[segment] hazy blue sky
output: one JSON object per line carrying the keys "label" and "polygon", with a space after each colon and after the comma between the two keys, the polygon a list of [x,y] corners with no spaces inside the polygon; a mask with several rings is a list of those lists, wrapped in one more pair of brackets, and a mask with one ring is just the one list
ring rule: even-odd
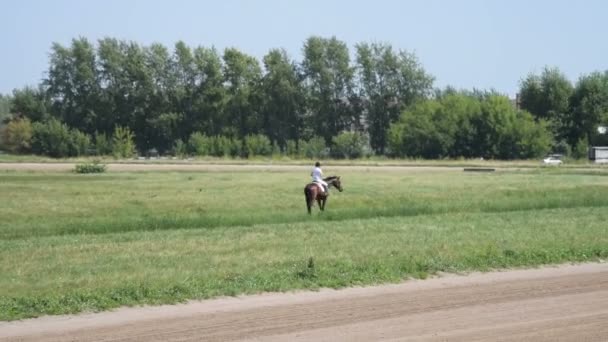
{"label": "hazy blue sky", "polygon": [[303,40],[312,35],[336,36],[351,46],[360,41],[385,41],[397,48],[415,52],[426,69],[436,77],[436,86],[453,85],[460,88],[493,88],[513,96],[521,78],[530,72],[539,72],[545,65],[558,66],[574,81],[583,73],[608,69],[608,1],[598,0],[565,1],[561,0],[442,0],[396,0],[352,1],[310,0],[291,1],[267,0],[168,1],[154,0],[0,0],[0,93],[7,93],[16,87],[37,84],[45,75],[51,43],[58,42],[67,45],[73,37],[84,36],[93,41],[108,36],[146,44],[157,42],[170,46],[180,39],[192,46],[236,47],[259,58],[271,48],[283,46],[295,59],[300,60]]}

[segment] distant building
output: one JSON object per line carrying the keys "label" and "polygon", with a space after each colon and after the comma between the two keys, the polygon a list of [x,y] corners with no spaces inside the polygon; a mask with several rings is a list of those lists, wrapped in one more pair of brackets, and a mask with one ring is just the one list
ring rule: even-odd
{"label": "distant building", "polygon": [[591,160],[595,162],[596,163],[608,163],[608,147],[607,147],[593,146],[595,147],[590,147],[589,152],[589,160]]}

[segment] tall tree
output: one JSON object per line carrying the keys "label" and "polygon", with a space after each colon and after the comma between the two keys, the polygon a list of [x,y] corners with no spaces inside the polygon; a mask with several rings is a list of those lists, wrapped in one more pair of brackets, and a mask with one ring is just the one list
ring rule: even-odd
{"label": "tall tree", "polygon": [[42,86],[37,88],[26,87],[22,89],[15,89],[10,103],[9,111],[13,116],[28,118],[31,122],[43,121],[49,118],[51,103],[49,98],[45,90]]}
{"label": "tall tree", "polygon": [[227,114],[230,125],[237,132],[224,132],[227,133],[235,133],[241,138],[248,134],[257,133],[261,128],[259,113],[259,102],[260,100],[258,91],[261,79],[261,68],[256,58],[249,56],[234,48],[227,48],[224,53],[224,75],[227,87],[229,97],[227,105]]}
{"label": "tall tree", "polygon": [[193,107],[191,112],[186,112],[186,136],[195,131],[201,131],[211,135],[217,135],[222,133],[222,130],[228,122],[224,116],[225,108],[227,100],[227,94],[224,84],[224,78],[222,68],[222,59],[218,52],[213,48],[198,47],[194,51],[194,71],[195,75],[192,105]]}
{"label": "tall tree", "polygon": [[178,71],[175,67],[175,63],[166,47],[160,44],[153,44],[144,50],[145,71],[148,76],[143,93],[146,97],[143,111],[136,116],[138,134],[134,137],[140,146],[145,146],[145,148],[154,148],[162,152],[171,148],[176,136],[179,123],[181,119],[181,113],[175,111],[179,109],[179,97],[177,88],[178,78]]}
{"label": "tall tree", "polygon": [[11,107],[11,97],[0,94],[0,132],[2,132],[4,125],[10,120],[11,116],[10,105]]}
{"label": "tall tree", "polygon": [[98,61],[98,71],[100,79],[101,91],[101,100],[100,113],[104,113],[100,117],[96,128],[98,132],[106,134],[113,132],[115,126],[125,127],[130,125],[128,103],[132,100],[129,95],[129,89],[131,85],[129,81],[129,76],[126,71],[126,57],[127,44],[112,38],[105,38],[98,41],[98,47],[97,51]]}
{"label": "tall tree", "polygon": [[70,47],[64,47],[55,42],[52,48],[48,78],[45,83],[48,87],[48,92],[53,102],[53,114],[70,126],[91,134],[96,129],[98,116],[96,111],[99,107],[100,86],[96,68],[96,55],[94,47],[86,38],[73,39]]}
{"label": "tall tree", "polygon": [[331,139],[343,130],[350,129],[351,125],[357,124],[357,112],[352,104],[354,89],[354,70],[350,65],[349,51],[347,45],[334,37],[328,39],[314,36],[309,38],[304,45],[304,59],[302,63],[302,67],[306,80],[307,93],[310,114],[309,123],[314,135],[324,136],[327,144],[331,143]]}
{"label": "tall tree", "polygon": [[264,133],[270,138],[281,146],[285,146],[287,140],[299,141],[303,125],[304,94],[300,75],[298,73],[297,66],[294,62],[290,60],[285,50],[273,49],[263,58],[265,70],[265,74],[262,80],[262,89],[263,109],[262,109]]}
{"label": "tall tree", "polygon": [[389,125],[397,120],[401,112],[419,100],[424,98],[430,94],[432,89],[433,77],[427,74],[418,61],[415,55],[405,51],[395,52],[390,44],[376,43],[361,43],[356,46],[357,52],[357,68],[359,72],[360,85],[362,94],[365,100],[366,123],[370,134],[372,148],[380,153],[384,153],[387,142],[387,132]]}
{"label": "tall tree", "polygon": [[579,140],[584,139],[587,143],[594,144],[596,139],[600,139],[597,132],[598,125],[608,126],[608,71],[603,73],[595,72],[589,75],[584,75],[578,80],[570,101],[571,108],[567,123],[568,127],[568,140],[571,146],[575,146]]}
{"label": "tall tree", "polygon": [[543,71],[540,75],[530,74],[521,82],[520,86],[519,97],[521,108],[528,111],[538,119],[550,120],[554,136],[559,139],[565,134],[566,119],[569,109],[569,100],[573,92],[573,87],[571,83],[561,71],[557,68],[553,68],[545,67]]}
{"label": "tall tree", "polygon": [[10,96],[6,96],[2,94],[0,94],[0,120],[10,114],[10,104],[11,100]]}

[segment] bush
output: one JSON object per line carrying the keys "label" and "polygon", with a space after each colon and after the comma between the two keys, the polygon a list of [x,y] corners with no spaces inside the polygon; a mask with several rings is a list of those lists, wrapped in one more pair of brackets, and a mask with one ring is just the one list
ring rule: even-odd
{"label": "bush", "polygon": [[565,140],[561,140],[552,146],[552,151],[558,154],[561,154],[565,156],[570,157],[572,153],[572,151],[570,146]]}
{"label": "bush", "polygon": [[112,147],[112,143],[105,133],[95,133],[95,147],[97,155],[108,155],[112,154],[113,150]]}
{"label": "bush", "polygon": [[186,144],[180,139],[178,139],[174,142],[173,147],[173,152],[175,156],[179,156],[181,158],[185,157],[187,154],[187,144]]}
{"label": "bush", "polygon": [[80,131],[74,129],[70,131],[70,156],[80,156],[87,155],[91,145],[91,140],[90,136]]}
{"label": "bush", "polygon": [[112,142],[112,153],[115,158],[125,158],[132,157],[135,153],[134,133],[130,129],[126,127],[116,126],[114,132]]}
{"label": "bush", "polygon": [[332,156],[336,158],[347,158],[351,159],[358,158],[368,155],[370,150],[368,142],[367,136],[357,132],[343,132],[332,139],[333,143],[331,151]]}
{"label": "bush", "polygon": [[550,151],[552,142],[552,135],[547,121],[541,120],[537,122],[533,119],[532,115],[523,111],[518,113],[516,124],[512,129],[512,134],[516,140],[517,155],[515,157],[522,159],[525,159],[541,157]]}
{"label": "bush", "polygon": [[584,137],[577,142],[572,151],[572,157],[576,159],[583,159],[588,157],[588,146],[587,139]]}
{"label": "bush", "polygon": [[[233,149],[233,142],[228,138],[224,136],[216,136],[211,139],[211,150],[210,155],[218,157],[231,156]],[[238,154],[240,154],[240,150],[239,148]]]}
{"label": "bush", "polygon": [[97,173],[104,173],[106,170],[106,165],[102,164],[100,164],[97,162],[92,163],[76,164],[74,171],[76,173],[82,174]]}
{"label": "bush", "polygon": [[72,146],[70,129],[64,124],[53,118],[46,122],[38,122],[33,124],[32,146],[32,150],[35,154],[51,156],[57,158],[67,157],[70,156],[71,148]]}
{"label": "bush", "polygon": [[275,157],[279,157],[284,154],[283,151],[279,145],[277,141],[275,141],[272,145],[272,156]]}
{"label": "bush", "polygon": [[25,118],[26,119],[19,119],[10,121],[5,127],[3,127],[1,132],[2,144],[7,150],[13,153],[26,153],[30,151],[31,147],[33,130],[32,125],[29,119]]}
{"label": "bush", "polygon": [[36,154],[59,158],[86,155],[91,147],[91,140],[90,136],[78,130],[68,128],[68,126],[55,119],[51,119],[46,122],[38,122],[33,124],[32,141],[32,151]]}
{"label": "bush", "polygon": [[286,150],[285,152],[287,156],[294,158],[298,156],[298,152],[297,145],[296,141],[290,140],[289,139],[286,143]]}
{"label": "bush", "polygon": [[234,138],[232,138],[227,141],[229,141],[228,145],[230,149],[229,150],[229,155],[232,157],[239,157],[243,156],[243,142],[238,139]]}
{"label": "bush", "polygon": [[258,134],[256,135],[247,135],[244,140],[245,144],[245,150],[247,154],[246,157],[261,156],[270,156],[273,151],[272,145],[269,139],[264,135]]}
{"label": "bush", "polygon": [[211,154],[212,144],[212,140],[207,136],[199,132],[194,132],[190,137],[188,143],[191,152],[199,156],[207,156]]}
{"label": "bush", "polygon": [[326,144],[324,139],[320,137],[314,137],[307,141],[301,140],[299,142],[299,154],[311,159],[324,158],[328,156]]}

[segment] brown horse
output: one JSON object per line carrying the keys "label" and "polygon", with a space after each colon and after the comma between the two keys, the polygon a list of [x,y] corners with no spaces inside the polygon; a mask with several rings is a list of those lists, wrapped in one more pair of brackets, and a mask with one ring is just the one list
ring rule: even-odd
{"label": "brown horse", "polygon": [[[327,199],[327,193],[322,190],[321,191],[322,185],[313,182],[305,186],[304,191],[308,213],[311,214],[311,208],[314,204],[315,199],[318,204],[321,211],[324,211],[325,204]],[[341,193],[343,190],[339,176],[332,176],[324,179],[324,181],[328,184],[328,188],[333,187],[337,188]]]}

